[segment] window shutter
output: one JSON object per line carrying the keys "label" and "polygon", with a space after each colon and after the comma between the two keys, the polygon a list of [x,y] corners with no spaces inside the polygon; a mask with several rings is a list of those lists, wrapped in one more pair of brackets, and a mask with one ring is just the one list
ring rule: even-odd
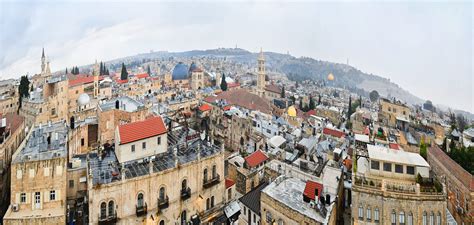
{"label": "window shutter", "polygon": [[20,203],[20,193],[16,193],[15,196],[15,203],[18,204]]}

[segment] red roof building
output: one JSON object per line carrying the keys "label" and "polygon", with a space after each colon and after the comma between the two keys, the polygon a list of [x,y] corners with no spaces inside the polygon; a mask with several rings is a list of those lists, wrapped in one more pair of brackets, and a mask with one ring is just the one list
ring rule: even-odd
{"label": "red roof building", "polygon": [[119,84],[123,84],[128,83],[128,79],[126,80],[117,79],[119,80],[115,81]]}
{"label": "red roof building", "polygon": [[303,194],[304,198],[305,201],[308,202],[312,200],[315,200],[316,195],[316,193],[319,199],[322,195],[321,194],[323,190],[323,184],[318,183],[313,181],[308,180],[306,183],[305,189]]}
{"label": "red roof building", "polygon": [[138,74],[134,76],[138,79],[141,79],[149,77],[149,74],[147,73],[141,73],[143,74]]}
{"label": "red roof building", "polygon": [[246,157],[245,160],[246,163],[249,167],[250,168],[256,167],[260,165],[265,162],[268,158],[261,150],[257,150],[257,151]]}
{"label": "red roof building", "polygon": [[[73,86],[86,84],[94,82],[94,76],[82,76],[75,79],[69,80],[69,86]],[[99,76],[99,81],[103,80],[104,78],[103,76]]]}
{"label": "red roof building", "polygon": [[235,183],[232,179],[226,178],[225,181],[225,185],[226,189],[227,189],[233,186]]}
{"label": "red roof building", "polygon": [[399,145],[395,143],[389,143],[389,147],[390,149],[399,150]]}
{"label": "red roof building", "polygon": [[119,133],[120,144],[125,144],[152,137],[160,135],[167,133],[166,127],[161,117],[153,117],[142,121],[121,125],[118,127]]}
{"label": "red roof building", "polygon": [[200,106],[199,109],[201,112],[209,111],[213,109],[212,108],[211,106],[207,104],[204,104]]}
{"label": "red roof building", "polygon": [[328,128],[324,128],[323,130],[323,134],[328,135],[339,138],[343,138],[345,135],[345,133],[341,131],[335,130]]}

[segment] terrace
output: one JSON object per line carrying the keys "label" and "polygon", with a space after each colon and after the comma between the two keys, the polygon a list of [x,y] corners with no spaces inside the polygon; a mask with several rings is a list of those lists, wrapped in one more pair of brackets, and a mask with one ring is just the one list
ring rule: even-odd
{"label": "terrace", "polygon": [[189,163],[215,155],[221,152],[221,148],[200,139],[200,134],[192,130],[185,131],[185,129],[178,129],[168,133],[168,151],[164,153],[145,158],[127,162],[120,164],[113,149],[105,150],[100,154],[94,153],[89,153],[89,168],[91,172],[93,185],[106,184],[123,179],[130,179],[164,171],[175,168],[179,165],[183,165]]}

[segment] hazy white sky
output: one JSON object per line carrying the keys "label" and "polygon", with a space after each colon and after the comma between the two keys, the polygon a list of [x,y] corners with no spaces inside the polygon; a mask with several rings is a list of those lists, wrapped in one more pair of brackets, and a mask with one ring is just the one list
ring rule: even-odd
{"label": "hazy white sky", "polygon": [[278,2],[274,3],[253,1],[249,2],[198,2],[194,1],[166,2],[133,1],[82,1],[78,2],[60,1],[22,1],[8,2],[0,0],[0,78],[18,77],[28,72],[34,74],[40,71],[41,47],[45,47],[53,71],[62,70],[66,67],[93,63],[96,59],[104,61],[124,56],[155,50],[182,51],[236,46],[255,52],[262,46],[265,50],[291,54],[297,56],[309,56],[317,59],[345,63],[348,57],[350,64],[366,72],[380,75],[390,79],[412,93],[424,99],[430,99],[435,103],[474,112],[473,43],[473,6],[471,2],[442,3],[426,2]]}

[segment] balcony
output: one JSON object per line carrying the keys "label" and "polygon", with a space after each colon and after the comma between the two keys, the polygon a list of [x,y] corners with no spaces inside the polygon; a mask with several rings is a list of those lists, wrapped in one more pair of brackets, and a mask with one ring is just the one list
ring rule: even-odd
{"label": "balcony", "polygon": [[111,225],[116,223],[117,221],[117,215],[115,211],[112,215],[104,216],[99,216],[99,220],[98,224],[101,225]]}
{"label": "balcony", "polygon": [[163,198],[158,198],[158,208],[160,212],[162,210],[168,208],[169,204],[169,198],[170,197],[166,196],[162,199]]}
{"label": "balcony", "polygon": [[211,187],[219,183],[220,181],[220,175],[218,174],[216,174],[216,176],[210,179],[204,179],[203,182],[203,188],[206,189]]}
{"label": "balcony", "polygon": [[136,205],[136,216],[139,217],[140,217],[147,214],[147,203],[143,204],[145,205],[140,206]]}
{"label": "balcony", "polygon": [[190,198],[191,196],[191,190],[188,186],[187,188],[181,190],[181,200],[184,201]]}

